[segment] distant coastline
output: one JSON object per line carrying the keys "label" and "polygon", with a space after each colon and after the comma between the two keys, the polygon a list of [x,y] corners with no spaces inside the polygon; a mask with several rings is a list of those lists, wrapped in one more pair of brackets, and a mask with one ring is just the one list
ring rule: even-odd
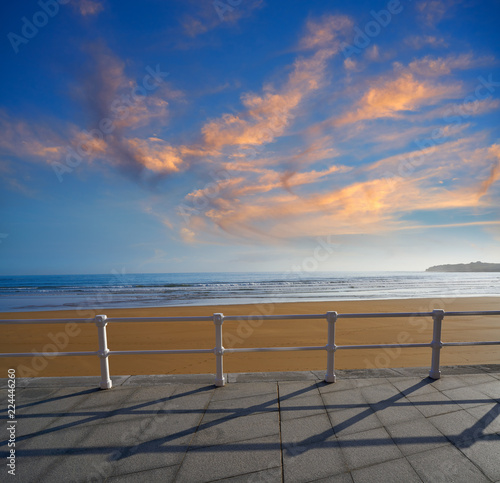
{"label": "distant coastline", "polygon": [[478,261],[479,262],[473,262],[466,264],[453,264],[437,265],[426,269],[426,272],[500,272],[500,263],[486,263]]}

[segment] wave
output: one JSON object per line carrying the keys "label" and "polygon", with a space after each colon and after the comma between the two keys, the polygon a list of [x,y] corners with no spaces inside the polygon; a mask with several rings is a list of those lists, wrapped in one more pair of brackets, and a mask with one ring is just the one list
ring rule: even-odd
{"label": "wave", "polygon": [[80,276],[0,277],[0,310],[40,310],[47,307],[56,308],[100,306],[105,307],[164,306],[183,304],[199,305],[211,303],[252,303],[260,301],[284,301],[345,300],[399,298],[412,298],[487,295],[500,296],[500,273],[470,273],[466,274],[411,272],[386,272],[352,273],[282,274],[270,273],[256,274],[154,274],[114,276],[106,275]]}

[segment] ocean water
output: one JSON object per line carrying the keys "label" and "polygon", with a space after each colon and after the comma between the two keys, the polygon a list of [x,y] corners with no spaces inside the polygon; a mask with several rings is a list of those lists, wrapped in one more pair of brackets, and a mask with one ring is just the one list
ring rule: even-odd
{"label": "ocean water", "polygon": [[439,273],[417,272],[316,272],[312,274],[296,273],[202,273],[79,275],[29,276],[0,276],[0,312],[100,308],[150,307],[281,302],[410,298],[427,298],[477,296],[500,296],[500,273]]}

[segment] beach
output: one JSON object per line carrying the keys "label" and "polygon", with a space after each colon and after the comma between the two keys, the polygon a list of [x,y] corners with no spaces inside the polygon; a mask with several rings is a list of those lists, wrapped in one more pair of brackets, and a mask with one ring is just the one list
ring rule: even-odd
{"label": "beach", "polygon": [[[424,312],[440,309],[447,311],[483,311],[500,309],[500,297],[461,297],[456,298],[373,300],[277,303],[234,305],[115,309],[95,309],[0,313],[0,319],[28,319],[91,318],[101,313],[111,317],[209,316],[218,311],[226,315],[254,315],[253,322],[229,321],[223,323],[224,347],[258,347],[325,346],[327,341],[327,320],[284,320],[262,321],[258,315],[303,314],[321,314],[331,310],[339,313]],[[78,356],[56,357],[48,355],[56,348],[61,351],[96,351],[98,347],[97,330],[94,323],[86,324],[16,325],[3,325],[0,352],[48,352],[47,356],[0,358],[1,372],[7,375],[7,369],[15,368],[18,377],[86,376],[99,375],[99,358],[95,356]],[[215,342],[213,322],[181,322],[169,323],[141,322],[139,318],[137,323],[107,323],[108,346],[110,350],[213,349]],[[395,343],[429,343],[432,338],[432,318],[340,319],[336,325],[336,345],[348,345]],[[211,354],[184,354],[180,355],[110,355],[109,362],[111,375],[169,374],[215,373],[215,357]],[[224,359],[224,372],[254,372],[326,370],[326,350],[285,352],[225,354]],[[378,367],[397,367],[430,366],[431,348],[396,348],[388,349],[337,350],[335,357],[335,369],[358,369]],[[465,316],[461,317],[444,317],[442,337],[443,342],[462,341],[487,341],[500,340],[500,316]],[[500,347],[496,346],[445,347],[441,352],[441,365],[500,364]]]}

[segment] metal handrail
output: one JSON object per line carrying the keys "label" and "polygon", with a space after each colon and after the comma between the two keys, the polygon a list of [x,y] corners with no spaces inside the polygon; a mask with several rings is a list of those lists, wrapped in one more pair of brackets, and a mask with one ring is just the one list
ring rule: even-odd
{"label": "metal handrail", "polygon": [[[446,342],[441,342],[441,329],[444,316],[483,316],[500,315],[500,311],[480,311],[446,312],[437,308],[430,312],[386,313],[348,313],[342,314],[332,311],[322,314],[264,315],[258,316],[258,320],[287,320],[326,319],[328,326],[327,344],[323,346],[245,348],[224,348],[222,341],[222,325],[224,321],[233,321],[252,320],[257,317],[251,315],[225,316],[221,313],[215,313],[211,316],[181,317],[110,317],[99,315],[91,319],[0,319],[0,325],[15,324],[52,324],[75,323],[94,323],[98,330],[99,350],[95,351],[35,353],[0,353],[0,357],[5,357],[60,356],[75,356],[96,355],[100,357],[101,374],[100,389],[109,389],[113,386],[110,376],[108,359],[110,355],[169,354],[200,354],[213,353],[216,357],[216,371],[215,386],[224,386],[226,382],[223,372],[223,353],[300,351],[327,350],[327,369],[324,380],[330,383],[335,382],[334,359],[336,350],[414,347],[432,347],[432,358],[429,376],[434,379],[439,379],[441,375],[440,366],[440,350],[444,346],[500,345],[500,341]],[[215,326],[215,340],[216,344],[214,349],[145,350],[125,351],[112,351],[108,350],[106,327],[108,323],[140,322],[172,322],[213,321]],[[395,317],[433,317],[433,340],[429,343],[350,345],[335,345],[335,327],[338,319],[366,318],[392,318]]]}

